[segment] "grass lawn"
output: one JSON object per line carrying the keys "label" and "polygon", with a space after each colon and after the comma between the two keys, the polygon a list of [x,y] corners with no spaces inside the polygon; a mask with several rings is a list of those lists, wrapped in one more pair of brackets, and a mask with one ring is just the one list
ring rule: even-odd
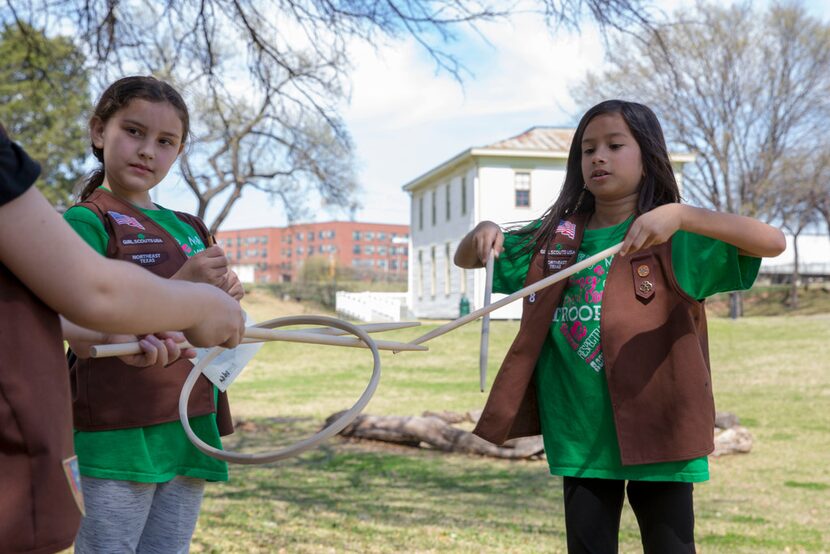
{"label": "grass lawn", "polygon": [[[549,476],[545,461],[503,461],[335,439],[299,457],[266,466],[231,466],[231,482],[209,485],[192,548],[193,552],[493,552],[565,552],[560,479]],[[700,553],[830,552],[830,315],[710,320],[710,335],[717,408],[736,413],[756,438],[751,454],[711,459],[712,481],[696,486],[696,536]],[[255,429],[226,437],[226,447],[248,451],[269,450],[316,431],[327,416],[352,404],[369,380],[371,356],[368,351],[270,342],[229,390],[235,418],[253,421]],[[486,397],[478,391],[478,324],[473,323],[428,343],[431,352],[383,353],[383,378],[367,414],[417,415],[426,410],[464,411],[482,407]],[[518,327],[516,322],[492,322],[489,376],[490,382]],[[622,521],[621,552],[641,552],[635,518],[626,505]],[[389,339],[410,340],[431,328],[427,326],[380,335]],[[249,308],[258,320],[275,308],[254,303]]]}

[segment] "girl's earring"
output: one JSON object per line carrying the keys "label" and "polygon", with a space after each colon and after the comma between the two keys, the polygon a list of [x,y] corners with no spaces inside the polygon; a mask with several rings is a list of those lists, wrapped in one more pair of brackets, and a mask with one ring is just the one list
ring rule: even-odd
{"label": "girl's earring", "polygon": [[577,213],[582,203],[587,190],[587,186],[583,183],[583,187],[578,198],[572,213]]}

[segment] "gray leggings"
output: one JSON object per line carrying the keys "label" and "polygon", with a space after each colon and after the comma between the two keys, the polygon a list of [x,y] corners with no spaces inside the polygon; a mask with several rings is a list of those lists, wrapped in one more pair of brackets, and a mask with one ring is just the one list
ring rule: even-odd
{"label": "gray leggings", "polygon": [[198,517],[206,480],[177,476],[172,481],[161,483],[144,483],[82,477],[82,486],[86,511],[75,544],[75,554],[119,553],[142,554],[186,554],[189,550],[190,542]]}

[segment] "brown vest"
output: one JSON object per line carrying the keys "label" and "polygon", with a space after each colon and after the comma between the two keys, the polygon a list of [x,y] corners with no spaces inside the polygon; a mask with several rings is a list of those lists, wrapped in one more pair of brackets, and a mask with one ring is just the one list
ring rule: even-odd
{"label": "brown vest", "polygon": [[81,513],[75,502],[63,461],[74,456],[69,387],[58,316],[36,297],[4,266],[0,264],[0,408],[0,553],[40,553],[55,552],[69,547],[73,541],[80,522]]}
{"label": "brown vest", "polygon": [[[167,366],[158,365],[142,368],[130,366],[115,358],[93,359],[76,359],[70,370],[73,396],[74,426],[80,431],[97,431],[139,427],[179,420],[178,401],[183,384],[194,365],[189,360],[181,359]],[[187,257],[175,239],[166,231],[141,212],[103,189],[98,188],[86,201],[79,204],[91,210],[98,215],[108,233],[107,257],[135,263],[162,277],[169,278],[185,263]],[[215,411],[213,386],[204,376],[200,376],[189,400],[188,413],[190,417],[204,415]],[[234,432],[226,394],[220,392],[217,418],[220,434],[227,435]],[[192,215],[176,212],[178,218],[196,229],[207,245],[209,234],[202,220]]]}
{"label": "brown vest", "polygon": [[[705,313],[703,304],[685,294],[676,281],[671,262],[671,246],[669,242],[623,257],[615,256],[611,264],[604,289],[600,327],[605,368],[623,466],[691,459],[709,454],[713,450],[714,404],[711,386]],[[549,331],[555,308],[560,304],[566,280],[550,286],[524,299],[520,329],[503,362],[474,433],[495,444],[501,444],[507,439],[541,433],[533,374],[539,354]],[[574,265],[587,218],[578,215],[571,220],[577,225],[574,239],[558,233],[553,242],[563,245],[558,251],[574,251],[572,255],[550,256],[547,263],[538,245],[530,263],[526,286],[547,276],[544,263],[558,271]]]}

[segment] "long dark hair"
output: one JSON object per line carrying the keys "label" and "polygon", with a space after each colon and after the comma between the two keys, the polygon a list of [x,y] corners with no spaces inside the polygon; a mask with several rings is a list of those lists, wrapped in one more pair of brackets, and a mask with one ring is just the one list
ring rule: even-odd
{"label": "long dark hair", "polygon": [[641,152],[644,175],[640,183],[636,214],[639,215],[661,205],[680,201],[680,194],[671,164],[662,128],[654,112],[645,105],[621,100],[607,100],[590,108],[582,117],[575,132],[570,148],[567,162],[565,179],[559,196],[554,203],[541,217],[541,226],[535,221],[513,232],[528,237],[527,251],[537,244],[546,244],[553,239],[559,221],[573,214],[594,212],[595,200],[592,193],[585,189],[582,171],[582,140],[587,125],[598,115],[617,113],[621,115],[639,146]]}
{"label": "long dark hair", "polygon": [[[170,84],[150,76],[131,76],[117,80],[108,87],[101,96],[94,109],[90,121],[98,120],[104,124],[116,113],[127,106],[133,100],[140,99],[152,102],[169,102],[177,112],[181,120],[183,128],[182,139],[182,145],[186,142],[189,132],[189,114],[186,104],[181,96]],[[82,189],[79,195],[80,201],[84,201],[103,183],[105,175],[103,150],[92,144],[92,151],[95,157],[101,162],[101,166],[95,170],[84,180]]]}

